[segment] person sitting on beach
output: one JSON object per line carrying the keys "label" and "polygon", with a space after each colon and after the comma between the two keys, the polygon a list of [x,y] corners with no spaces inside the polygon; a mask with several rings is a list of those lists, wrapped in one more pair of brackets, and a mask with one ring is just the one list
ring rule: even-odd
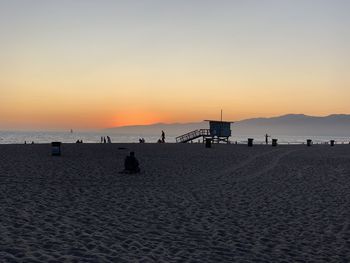
{"label": "person sitting on beach", "polygon": [[134,152],[130,152],[130,155],[125,158],[124,167],[124,173],[136,173],[140,172],[139,163],[135,156],[135,154]]}

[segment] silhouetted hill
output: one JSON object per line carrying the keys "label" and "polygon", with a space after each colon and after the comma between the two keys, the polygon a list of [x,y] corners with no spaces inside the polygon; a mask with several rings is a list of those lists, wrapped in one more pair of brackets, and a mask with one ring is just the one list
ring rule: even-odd
{"label": "silhouetted hill", "polygon": [[260,134],[269,133],[275,135],[304,136],[324,136],[328,135],[339,136],[350,136],[350,115],[339,114],[337,115],[331,115],[324,117],[309,116],[301,114],[290,114],[282,116],[269,118],[258,118],[245,120],[238,122],[233,129],[238,134]]}
{"label": "silhouetted hill", "polygon": [[[243,135],[262,135],[266,133],[273,135],[304,136],[325,136],[329,135],[338,136],[350,136],[350,115],[340,114],[335,114],[323,117],[308,116],[303,114],[290,114],[281,116],[268,118],[256,118],[239,121],[231,125],[232,134]],[[160,123],[151,125],[129,126],[119,127],[108,129],[109,131],[114,133],[136,135],[140,136],[153,135],[159,135],[162,130],[166,131],[167,135],[172,136],[177,136],[196,129],[204,128],[208,128],[208,122],[199,122],[197,123],[180,123],[166,124]]]}

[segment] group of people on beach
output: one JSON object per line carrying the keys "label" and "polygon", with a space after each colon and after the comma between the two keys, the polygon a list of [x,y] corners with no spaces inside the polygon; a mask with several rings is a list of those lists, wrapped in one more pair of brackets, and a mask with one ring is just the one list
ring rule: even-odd
{"label": "group of people on beach", "polygon": [[108,136],[104,137],[105,136],[101,136],[101,143],[112,143],[111,140],[112,139]]}
{"label": "group of people on beach", "polygon": [[[157,141],[157,143],[165,143],[165,133],[162,129],[161,136]],[[145,139],[142,137],[143,138],[139,138],[139,143],[145,143]]]}
{"label": "group of people on beach", "polygon": [[[100,142],[103,143],[112,143],[110,136],[101,136],[101,138]],[[165,133],[162,129],[161,134],[161,136],[160,139],[156,142],[161,143],[165,143]],[[146,143],[145,138],[141,137],[140,139],[139,137],[139,143]]]}

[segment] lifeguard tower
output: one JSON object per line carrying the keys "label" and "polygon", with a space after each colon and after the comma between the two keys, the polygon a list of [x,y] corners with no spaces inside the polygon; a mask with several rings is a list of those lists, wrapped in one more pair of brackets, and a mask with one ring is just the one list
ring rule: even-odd
{"label": "lifeguard tower", "polygon": [[226,121],[222,121],[222,113],[221,116],[221,120],[204,120],[209,122],[209,129],[201,129],[195,130],[180,136],[176,137],[176,142],[179,143],[185,143],[190,142],[201,137],[203,138],[203,142],[207,139],[212,139],[210,140],[214,143],[218,143],[223,142],[229,143],[229,138],[231,135],[231,123],[235,123],[234,122]]}

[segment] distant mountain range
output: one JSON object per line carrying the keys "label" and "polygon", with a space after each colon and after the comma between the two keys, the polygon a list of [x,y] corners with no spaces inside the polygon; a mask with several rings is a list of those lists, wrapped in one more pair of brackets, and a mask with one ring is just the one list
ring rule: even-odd
{"label": "distant mountain range", "polygon": [[[338,136],[350,136],[350,115],[342,114],[335,114],[323,117],[308,116],[303,114],[290,114],[282,116],[267,118],[258,118],[248,119],[236,122],[231,125],[232,134],[243,135],[258,135],[267,133],[273,135],[304,136],[325,136],[329,135]],[[161,130],[165,131],[168,136],[178,136],[197,129],[208,128],[208,123],[203,121],[204,122],[190,123],[176,123],[168,124],[160,123],[149,125],[142,125],[117,127],[106,129],[110,132],[121,134],[125,134],[141,136],[148,136],[152,135],[157,136],[160,134]]]}

